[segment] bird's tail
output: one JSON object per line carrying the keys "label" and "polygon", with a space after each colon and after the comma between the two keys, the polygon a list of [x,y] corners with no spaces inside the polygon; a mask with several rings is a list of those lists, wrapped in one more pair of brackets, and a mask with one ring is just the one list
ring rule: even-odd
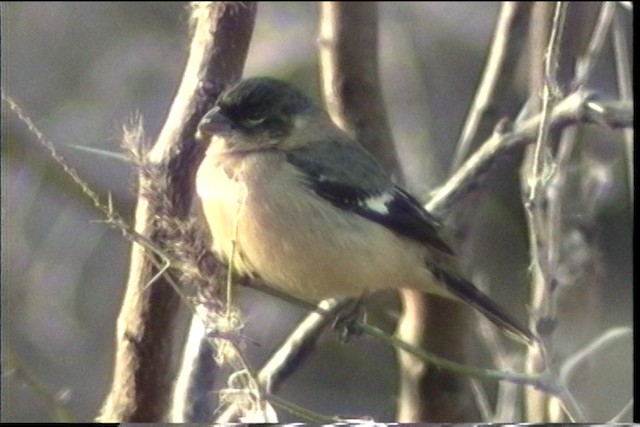
{"label": "bird's tail", "polygon": [[470,305],[479,311],[487,318],[509,335],[530,345],[536,340],[534,334],[526,327],[521,324],[490,298],[471,283],[463,278],[434,265],[427,266],[431,272],[446,288],[448,292]]}

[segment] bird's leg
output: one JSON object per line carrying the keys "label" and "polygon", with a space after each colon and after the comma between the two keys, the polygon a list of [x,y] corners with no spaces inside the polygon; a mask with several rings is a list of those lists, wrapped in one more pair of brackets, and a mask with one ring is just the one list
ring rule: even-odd
{"label": "bird's leg", "polygon": [[364,302],[369,293],[365,290],[359,298],[355,299],[350,299],[343,308],[336,312],[332,324],[332,328],[338,331],[341,342],[347,342],[351,335],[361,335],[362,331],[358,324],[364,323],[366,320],[366,311],[364,306]]}

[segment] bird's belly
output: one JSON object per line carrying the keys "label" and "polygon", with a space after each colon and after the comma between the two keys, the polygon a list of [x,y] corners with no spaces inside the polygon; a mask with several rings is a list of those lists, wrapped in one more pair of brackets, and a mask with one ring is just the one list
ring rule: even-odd
{"label": "bird's belly", "polygon": [[[286,181],[299,178],[293,172],[284,170],[288,166],[261,168],[250,163],[244,164],[243,173],[232,178],[223,172],[207,177],[207,191],[198,191],[203,200],[203,207],[214,237],[214,250],[230,261],[234,250],[234,267],[241,272],[257,274],[270,285],[307,300],[314,301],[326,298],[356,297],[367,291],[408,286],[415,273],[408,270],[416,261],[419,251],[407,246],[416,244],[394,234],[385,228],[354,213],[340,210],[318,196],[299,182],[293,183]],[[203,178],[199,173],[198,181],[203,185]],[[397,250],[399,242],[402,250]]]}
{"label": "bird's belly", "polygon": [[[304,222],[294,228],[299,231],[288,233],[280,233],[282,224],[273,224],[271,215],[266,215],[260,219],[248,222],[241,228],[247,237],[252,233],[251,245],[243,245],[244,238],[240,237],[239,241],[246,260],[268,283],[300,297],[310,300],[317,300],[332,297],[360,296],[365,290],[372,291],[384,288],[401,286],[408,263],[401,259],[400,254],[388,254],[369,238],[362,237],[360,230],[354,230],[346,221],[328,224],[324,218],[307,218]],[[254,217],[260,217],[262,208],[252,210]]]}

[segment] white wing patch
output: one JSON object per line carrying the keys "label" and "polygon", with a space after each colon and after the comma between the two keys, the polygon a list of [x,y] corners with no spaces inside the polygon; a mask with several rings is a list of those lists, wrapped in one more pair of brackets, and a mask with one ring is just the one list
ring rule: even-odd
{"label": "white wing patch", "polygon": [[372,211],[376,212],[380,214],[389,214],[388,203],[394,199],[394,194],[387,192],[375,197],[371,197],[361,201],[360,205]]}

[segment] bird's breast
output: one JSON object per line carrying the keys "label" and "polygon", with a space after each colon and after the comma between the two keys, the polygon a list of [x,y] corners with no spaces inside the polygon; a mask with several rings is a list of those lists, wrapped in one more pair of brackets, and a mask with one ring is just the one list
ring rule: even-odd
{"label": "bird's breast", "polygon": [[418,253],[411,243],[381,226],[351,212],[341,210],[318,196],[303,184],[299,172],[277,152],[263,153],[231,157],[207,156],[199,169],[196,180],[197,192],[201,198],[205,215],[214,239],[213,250],[229,261],[233,258],[235,268],[241,272],[258,274],[268,283],[300,297],[312,300],[334,297],[360,296],[366,290],[404,286],[411,276],[409,266],[416,264]]}

